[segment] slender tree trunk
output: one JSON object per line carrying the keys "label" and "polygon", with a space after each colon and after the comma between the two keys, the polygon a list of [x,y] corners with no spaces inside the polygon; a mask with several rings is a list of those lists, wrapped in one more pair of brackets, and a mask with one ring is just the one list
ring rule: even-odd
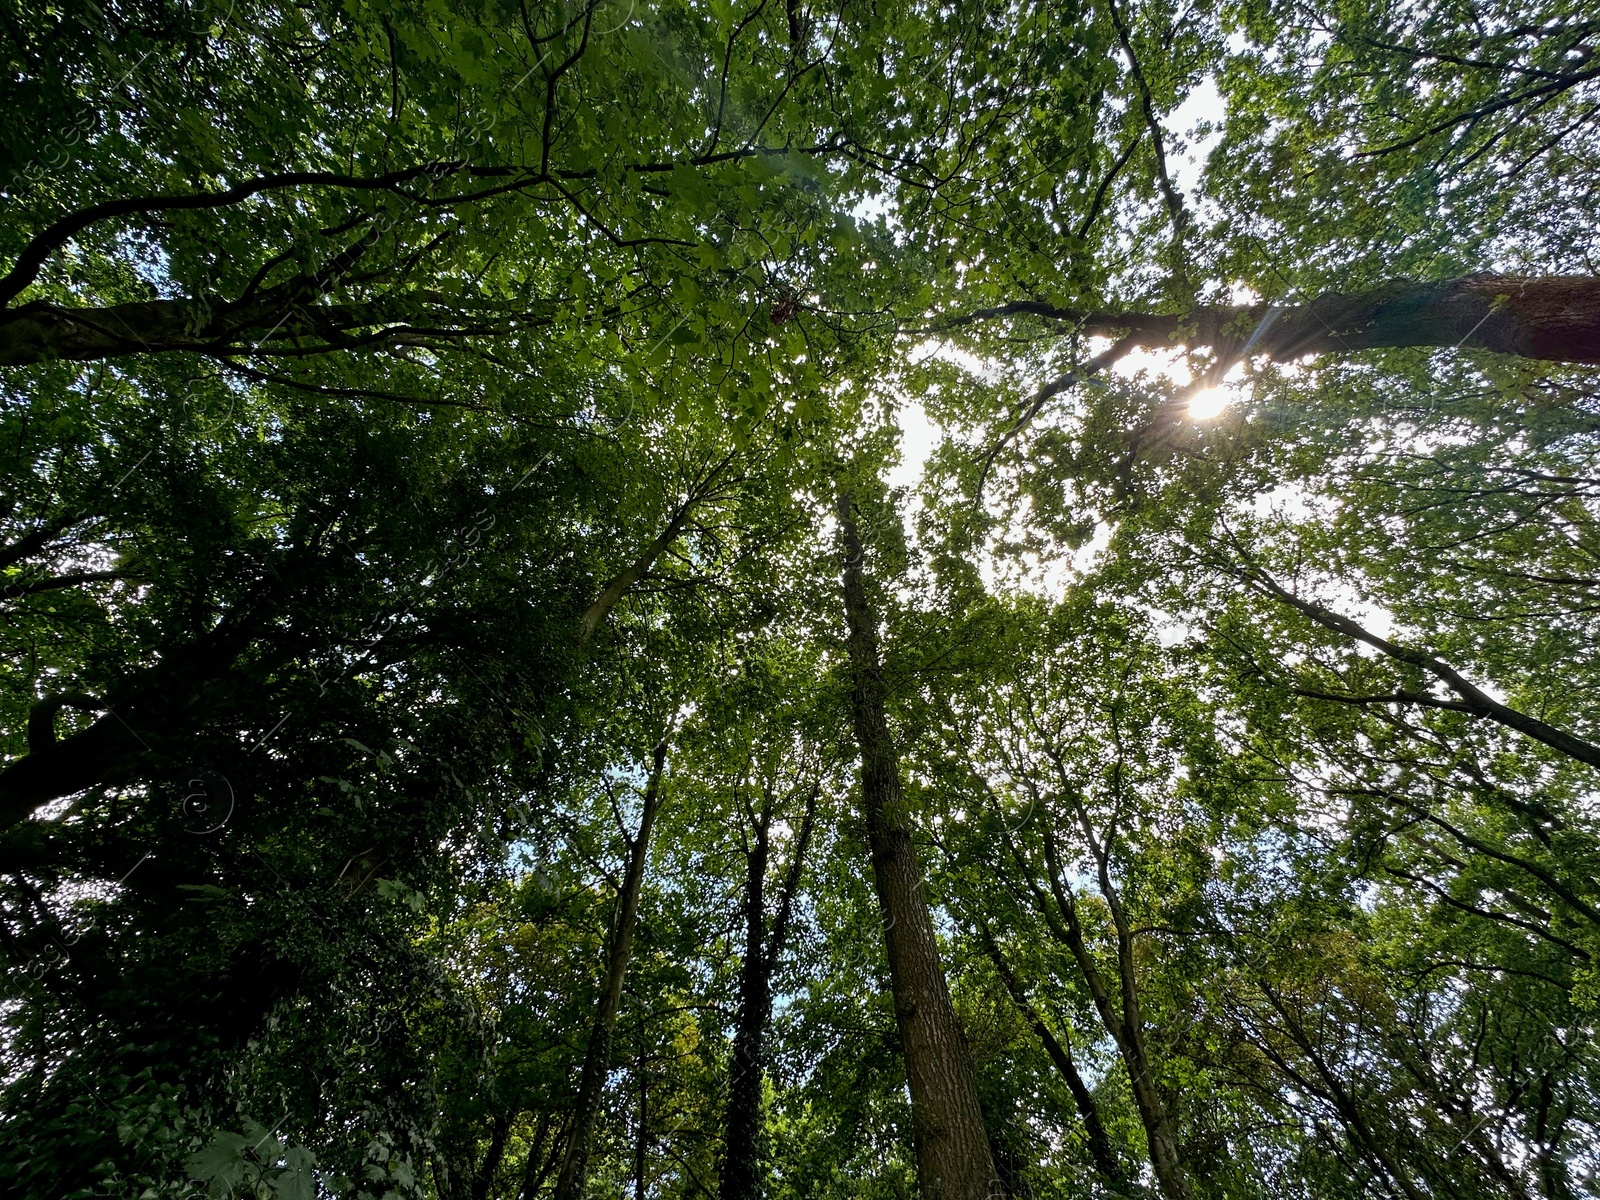
{"label": "slender tree trunk", "polygon": [[734,450],[710,467],[690,488],[662,531],[620,575],[613,579],[585,612],[580,621],[578,639],[580,644],[587,643],[615,606],[635,586],[649,575],[658,560],[670,549],[686,528],[695,509],[716,493],[719,478],[735,461],[739,451]]}
{"label": "slender tree trunk", "polygon": [[1039,1037],[1049,1057],[1069,1089],[1084,1126],[1091,1158],[1097,1171],[1112,1185],[1122,1185],[1127,1178],[1101,1119],[1093,1096],[1076,1067],[1070,1047],[1055,1036],[1028,999],[987,925],[980,923],[979,931],[985,950],[1019,1013]]}
{"label": "slender tree trunk", "polygon": [[771,806],[765,808],[756,824],[754,845],[747,857],[745,900],[746,938],[724,1128],[725,1146],[719,1186],[719,1200],[759,1200],[762,1181],[762,1106],[765,1033],[771,1018],[771,981],[786,942],[796,893],[815,816],[820,781],[809,795],[770,933],[767,929],[765,910],[765,878],[770,858]]}
{"label": "slender tree trunk", "polygon": [[634,1200],[645,1200],[648,1183],[649,1128],[648,1121],[648,1082],[641,1078],[639,1097],[639,1122],[635,1144],[634,1181]]}
{"label": "slender tree trunk", "polygon": [[[1263,993],[1282,1019],[1284,1029],[1293,1043],[1305,1056],[1318,1078],[1307,1082],[1307,1090],[1316,1092],[1333,1104],[1353,1143],[1410,1200],[1425,1200],[1426,1192],[1411,1178],[1411,1171],[1403,1161],[1395,1156],[1367,1121],[1359,1105],[1338,1074],[1317,1051],[1317,1047],[1281,998],[1265,980],[1257,980]],[[1277,1061],[1287,1067],[1284,1058],[1275,1055]]]}
{"label": "slender tree trunk", "polygon": [[886,716],[886,690],[878,655],[875,615],[868,601],[862,567],[863,551],[849,494],[842,493],[837,507],[844,548],[843,587],[853,679],[854,726],[861,757],[861,785],[875,884],[884,925],[894,1006],[908,1078],[920,1185],[924,1200],[984,1200],[993,1194],[996,1175],[980,1109],[969,1051],[949,996],[899,777],[899,763]]}
{"label": "slender tree trunk", "polygon": [[645,549],[634,562],[606,587],[602,593],[586,611],[580,621],[579,643],[586,643],[609,613],[634,585],[647,576],[658,559],[672,546],[686,525],[693,510],[697,497],[692,496],[682,502],[663,530]]}
{"label": "slender tree trunk", "polygon": [[760,1133],[762,1086],[762,1042],[771,1007],[770,978],[766,954],[764,885],[770,846],[765,812],[755,831],[754,847],[748,855],[744,907],[746,932],[737,1026],[733,1047],[725,1125],[725,1152],[719,1187],[719,1200],[754,1200],[759,1194]]}
{"label": "slender tree trunk", "polygon": [[1073,893],[1061,883],[1062,873],[1049,833],[1044,840],[1050,887],[1065,928],[1052,921],[1052,928],[1064,940],[1079,967],[1102,1023],[1116,1044],[1127,1070],[1136,1108],[1145,1130],[1149,1157],[1162,1193],[1172,1200],[1189,1200],[1191,1193],[1181,1162],[1171,1121],[1160,1095],[1144,1035],[1132,962],[1119,921],[1118,936],[1118,982],[1121,1004],[1114,998],[1088,948]]}
{"label": "slender tree trunk", "polygon": [[555,1168],[559,1149],[562,1144],[562,1131],[560,1123],[556,1123],[550,1147],[546,1149],[545,1140],[552,1124],[549,1112],[540,1115],[525,1163],[522,1185],[518,1200],[534,1200],[548,1175]]}
{"label": "slender tree trunk", "polygon": [[624,880],[611,933],[606,977],[588,1042],[573,1111],[572,1125],[555,1191],[555,1200],[580,1200],[585,1181],[593,1129],[610,1063],[611,1042],[631,951],[652,825],[659,805],[660,788],[666,755],[666,741],[655,746],[652,769],[643,797],[640,827],[632,842]]}
{"label": "slender tree trunk", "polygon": [[502,1162],[513,1114],[496,1114],[492,1118],[490,1142],[472,1184],[471,1193],[473,1200],[487,1200],[496,1174]]}

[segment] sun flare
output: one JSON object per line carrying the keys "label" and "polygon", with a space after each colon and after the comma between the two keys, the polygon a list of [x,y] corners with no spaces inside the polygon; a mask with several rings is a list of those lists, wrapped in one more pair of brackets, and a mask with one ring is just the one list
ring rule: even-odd
{"label": "sun flare", "polygon": [[1189,415],[1196,420],[1207,420],[1219,416],[1227,406],[1229,398],[1222,387],[1208,387],[1198,392],[1191,397],[1189,405]]}

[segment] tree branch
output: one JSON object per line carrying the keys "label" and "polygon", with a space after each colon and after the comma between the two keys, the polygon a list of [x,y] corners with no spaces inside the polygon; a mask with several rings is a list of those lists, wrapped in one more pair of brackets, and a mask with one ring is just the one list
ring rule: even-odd
{"label": "tree branch", "polygon": [[1529,277],[1485,274],[1435,282],[1393,281],[1360,293],[1327,293],[1301,305],[1198,306],[1179,314],[1082,310],[1036,301],[1016,301],[935,321],[929,332],[961,327],[980,321],[1029,315],[1070,324],[1079,335],[1119,337],[1131,348],[1214,347],[1220,357],[1249,352],[1282,362],[1325,353],[1401,347],[1442,348],[1470,347],[1547,361],[1600,363],[1600,276]]}
{"label": "tree branch", "polygon": [[1461,697],[1465,711],[1522,733],[1568,756],[1600,769],[1600,747],[1493,699],[1447,664],[1423,651],[1404,646],[1375,635],[1349,618],[1286,590],[1269,576],[1256,567],[1237,573],[1243,581],[1293,608],[1324,628],[1370,645],[1392,659],[1427,671]]}

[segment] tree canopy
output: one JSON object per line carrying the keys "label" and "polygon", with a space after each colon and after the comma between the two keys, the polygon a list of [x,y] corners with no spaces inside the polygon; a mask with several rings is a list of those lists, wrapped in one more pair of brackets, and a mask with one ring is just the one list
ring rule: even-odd
{"label": "tree canopy", "polygon": [[985,1200],[1064,1197],[1576,1200],[1600,1188],[1600,21],[1571,0],[1050,0],[945,4],[859,0],[303,0],[0,0],[0,966],[0,1193],[24,1200],[106,1196],[383,1200]]}

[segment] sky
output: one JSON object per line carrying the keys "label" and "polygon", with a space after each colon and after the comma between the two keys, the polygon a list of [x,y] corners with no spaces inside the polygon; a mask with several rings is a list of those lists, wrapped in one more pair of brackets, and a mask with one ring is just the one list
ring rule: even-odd
{"label": "sky", "polygon": [[[1213,79],[1207,78],[1162,122],[1169,139],[1169,168],[1176,184],[1192,207],[1197,205],[1204,160],[1221,135],[1217,132],[1201,136],[1196,130],[1202,123],[1220,128],[1224,114],[1223,100]],[[922,479],[926,462],[943,437],[917,397],[901,395],[896,416],[900,431],[901,462],[886,475],[889,486],[906,488],[911,496],[904,513],[908,535],[920,504],[914,492]],[[1182,387],[1191,381],[1181,353],[1133,350],[1112,368],[1114,373],[1129,378],[1143,371],[1169,378]],[[1031,583],[1050,593],[1059,593],[1074,567],[1084,568],[1106,540],[1100,535],[1075,556],[1076,564],[1061,564],[1058,569],[1043,568]],[[936,354],[951,359],[980,374],[984,364],[973,356],[948,345],[927,342],[916,350],[917,355]],[[1197,419],[1217,417],[1225,406],[1230,388],[1226,385],[1198,399],[1194,412]]]}
{"label": "sky", "polygon": [[[1169,165],[1174,181],[1191,205],[1196,203],[1204,160],[1219,139],[1220,132],[1200,137],[1195,131],[1203,122],[1220,128],[1225,107],[1214,80],[1208,77],[1162,122],[1174,147],[1182,146],[1182,152],[1172,154]],[[921,479],[925,462],[939,442],[940,432],[929,420],[923,406],[913,398],[904,397],[899,411],[902,463],[889,474],[890,485],[914,488]],[[1183,386],[1190,380],[1178,354],[1137,350],[1130,353],[1113,368],[1116,373],[1127,377],[1143,371],[1167,375]],[[947,348],[940,353],[957,354],[964,365],[975,368],[981,365],[973,358]],[[936,352],[931,344],[926,352]]]}

